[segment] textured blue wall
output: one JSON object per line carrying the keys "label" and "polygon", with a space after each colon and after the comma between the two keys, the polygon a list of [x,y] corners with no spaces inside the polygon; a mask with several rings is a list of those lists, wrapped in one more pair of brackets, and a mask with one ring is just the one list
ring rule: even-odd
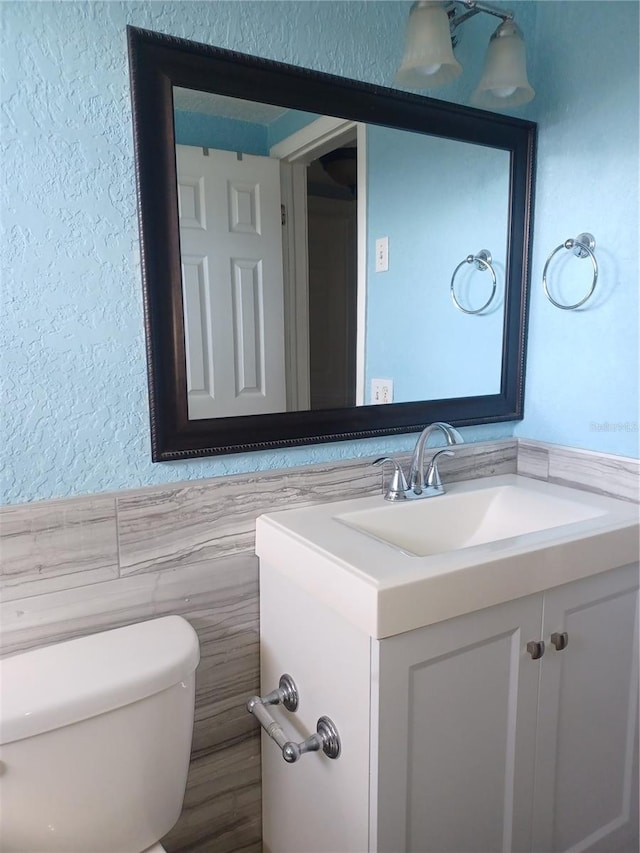
{"label": "textured blue wall", "polygon": [[[411,447],[415,436],[230,456],[220,459],[153,465],[150,461],[147,392],[125,27],[127,23],[389,86],[401,52],[408,2],[152,2],[64,3],[0,2],[2,49],[2,310],[0,333],[2,344],[3,411],[0,440],[3,455],[2,500],[9,503],[367,455]],[[518,433],[623,453],[633,453],[637,439],[629,434],[574,430],[576,406],[583,407],[583,419],[626,417],[637,404],[637,328],[632,283],[636,281],[637,205],[637,114],[637,7],[635,3],[516,3],[531,47],[540,46],[540,58],[531,77],[540,98],[517,112],[541,121],[541,162],[538,192],[528,416]],[[565,237],[584,229],[593,229],[610,273],[604,277],[599,308],[590,315],[550,315],[535,285],[546,253]],[[467,103],[493,23],[480,16],[466,27],[458,53],[466,72],[455,85],[434,94]],[[605,84],[588,47],[594,36],[609,33],[616,65]],[[469,440],[513,434],[513,424],[467,430]],[[602,6],[613,16],[615,33],[611,33]],[[585,399],[593,392],[594,412],[585,409]],[[556,349],[555,366],[544,353]],[[575,407],[565,400],[569,391],[575,396]],[[553,40],[545,29],[558,24]],[[585,6],[582,17],[571,7]]]}
{"label": "textured blue wall", "polygon": [[[2,138],[4,243],[2,321],[4,405],[0,442],[3,454],[3,500],[9,503],[367,455],[410,446],[415,437],[337,444],[185,462],[151,464],[131,120],[125,26],[130,24],[377,83],[389,83],[401,48],[408,3],[317,2],[61,3],[6,2],[2,4]],[[471,431],[477,436],[512,434],[512,424]]]}
{"label": "textured blue wall", "polygon": [[[638,456],[639,386],[639,342],[638,203],[639,171],[638,129],[639,79],[638,56],[639,6],[637,2],[545,2],[538,4],[534,55],[531,71],[537,93],[529,113],[540,125],[525,418],[516,428],[516,435],[631,456]],[[581,310],[561,311],[551,305],[542,293],[541,280],[545,259],[556,246],[586,230],[595,235],[600,273],[595,295]],[[574,303],[590,286],[592,268],[588,259],[581,261],[563,251],[549,271],[558,295]]]}

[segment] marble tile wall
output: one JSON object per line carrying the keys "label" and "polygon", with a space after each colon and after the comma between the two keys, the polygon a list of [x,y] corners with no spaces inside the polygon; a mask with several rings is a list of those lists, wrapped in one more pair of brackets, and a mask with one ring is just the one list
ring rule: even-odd
{"label": "marble tile wall", "polygon": [[517,470],[519,474],[634,502],[640,502],[640,460],[631,458],[582,450],[520,439],[518,443]]}
{"label": "marble tile wall", "polygon": [[2,508],[0,517],[2,540],[0,568],[0,586],[5,600],[43,593],[72,586],[90,584],[117,578],[119,573],[114,497],[90,497],[77,500],[38,503]]}
{"label": "marble tile wall", "polygon": [[[260,740],[254,719],[243,710],[246,699],[259,691],[259,621],[257,560],[254,553],[255,519],[263,512],[322,501],[350,498],[380,493],[382,472],[367,460],[216,479],[95,496],[6,507],[0,510],[1,653],[6,654],[170,613],[178,613],[189,620],[199,634],[202,660],[197,672],[194,740],[185,803],[181,819],[163,842],[170,853],[257,853],[261,848]],[[456,447],[456,457],[443,459],[441,472],[449,481],[516,471],[516,441],[507,440]]]}
{"label": "marble tile wall", "polygon": [[[202,660],[197,673],[194,739],[185,804],[181,819],[163,842],[170,853],[257,853],[261,848],[261,814],[259,730],[244,709],[245,700],[259,691],[259,626],[258,569],[254,549],[255,519],[263,512],[316,502],[380,494],[382,474],[369,459],[322,465],[119,492],[112,494],[0,508],[0,652],[6,654],[170,613],[180,613],[193,624],[200,638]],[[445,482],[514,472],[638,501],[638,461],[512,439],[458,447],[454,458],[442,458],[441,471]]]}

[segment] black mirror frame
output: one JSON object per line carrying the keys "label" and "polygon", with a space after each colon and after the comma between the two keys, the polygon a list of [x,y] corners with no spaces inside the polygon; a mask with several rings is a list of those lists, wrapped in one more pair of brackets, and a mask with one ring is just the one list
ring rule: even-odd
{"label": "black mirror frame", "polygon": [[[128,26],[128,38],[150,408],[152,459],[157,462],[413,432],[438,419],[459,426],[521,419],[523,415],[528,290],[536,139],[535,123],[338,77]],[[175,85],[251,100],[259,100],[288,107],[507,149],[511,155],[509,236],[506,268],[505,317],[500,394],[396,404],[189,421],[187,414],[186,380],[172,90]]]}

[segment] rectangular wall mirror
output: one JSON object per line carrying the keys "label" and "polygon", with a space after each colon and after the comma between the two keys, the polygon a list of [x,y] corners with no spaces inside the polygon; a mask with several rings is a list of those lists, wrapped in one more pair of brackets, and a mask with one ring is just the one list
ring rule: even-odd
{"label": "rectangular wall mirror", "polygon": [[436,419],[463,426],[522,417],[528,268],[535,147],[535,124],[277,63],[130,27],[128,31],[142,256],[153,459],[158,461],[414,431]]}

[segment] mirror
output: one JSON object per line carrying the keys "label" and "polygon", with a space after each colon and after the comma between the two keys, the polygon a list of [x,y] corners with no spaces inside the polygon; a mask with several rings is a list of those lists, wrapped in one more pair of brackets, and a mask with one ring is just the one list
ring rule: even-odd
{"label": "mirror", "polygon": [[412,431],[435,419],[461,425],[519,418],[522,414],[523,364],[535,124],[283,65],[145,31],[128,28],[145,304],[153,461]]}

